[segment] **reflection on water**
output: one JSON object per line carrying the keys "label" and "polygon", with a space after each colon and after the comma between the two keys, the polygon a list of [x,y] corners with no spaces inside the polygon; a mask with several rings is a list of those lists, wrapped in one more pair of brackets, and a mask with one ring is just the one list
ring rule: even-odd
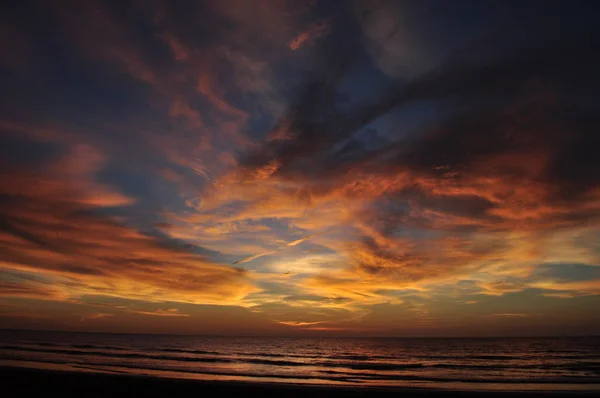
{"label": "reflection on water", "polygon": [[21,366],[67,367],[81,371],[122,372],[172,377],[233,380],[255,380],[279,382],[355,385],[380,385],[464,388],[474,387],[523,389],[558,388],[600,389],[600,337],[570,338],[445,339],[351,339],[257,338],[225,338],[189,336],[131,335],[86,333],[1,331],[0,360]]}

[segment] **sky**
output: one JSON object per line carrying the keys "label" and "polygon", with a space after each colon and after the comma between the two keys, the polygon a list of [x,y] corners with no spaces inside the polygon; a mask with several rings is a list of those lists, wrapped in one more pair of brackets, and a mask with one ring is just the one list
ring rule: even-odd
{"label": "sky", "polygon": [[455,336],[600,334],[600,109],[600,30],[597,26],[598,4],[592,1],[326,1],[249,0],[189,1],[20,1],[4,1],[0,14],[0,324],[2,328],[184,334],[314,336]]}

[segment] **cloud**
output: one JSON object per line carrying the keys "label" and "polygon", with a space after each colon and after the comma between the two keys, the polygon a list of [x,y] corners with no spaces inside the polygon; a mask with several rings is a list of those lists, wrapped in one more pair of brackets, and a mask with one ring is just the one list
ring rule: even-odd
{"label": "cloud", "polygon": [[290,41],[288,45],[289,49],[294,51],[306,45],[310,42],[321,36],[326,34],[329,28],[329,24],[325,22],[320,22],[312,25],[306,30],[300,33]]}
{"label": "cloud", "polygon": [[290,326],[299,327],[310,326],[324,323],[322,322],[307,322],[289,321],[275,321],[281,324]]}
{"label": "cloud", "polygon": [[87,315],[82,318],[81,321],[85,321],[92,320],[101,319],[114,316],[113,314],[107,313],[94,313]]}
{"label": "cloud", "polygon": [[552,294],[553,290],[558,292],[554,295],[559,294],[562,296],[571,295],[569,296],[582,295],[600,295],[600,280],[594,280],[573,282],[567,281],[544,281],[544,280],[532,282],[530,285],[531,287],[546,290],[545,295]]}
{"label": "cloud", "polygon": [[268,252],[261,253],[254,255],[250,256],[234,262],[232,265],[249,262],[261,257],[270,255],[275,253],[278,251],[270,251]]}
{"label": "cloud", "polygon": [[163,38],[170,48],[174,56],[177,61],[187,61],[190,57],[190,50],[185,47],[179,40],[176,36],[168,32],[163,33]]}
{"label": "cloud", "polygon": [[[68,295],[54,287],[50,287],[45,284],[33,283],[26,283],[15,281],[2,281],[0,284],[0,297],[8,297],[25,298],[43,300],[64,300],[68,298]],[[10,269],[3,268],[3,272],[8,272]]]}
{"label": "cloud", "polygon": [[[20,95],[2,102],[13,119],[1,121],[3,162],[0,166],[0,241],[3,276],[0,289],[4,297],[75,304],[90,295],[143,301],[244,306],[289,326],[334,330],[359,323],[384,306],[392,306],[425,328],[443,324],[431,315],[444,305],[438,297],[462,303],[464,313],[528,293],[550,300],[563,297],[588,298],[598,294],[596,271],[600,258],[597,242],[600,228],[600,171],[596,155],[598,122],[597,32],[582,22],[573,27],[555,10],[535,18],[509,4],[500,6],[520,17],[508,20],[475,7],[481,16],[474,25],[457,17],[461,7],[379,1],[357,2],[350,11],[335,6],[335,12],[290,1],[228,2],[134,2],[126,6],[91,1],[71,7],[55,3],[41,8],[49,23],[34,27],[19,14],[6,30],[23,39],[9,46],[9,64],[20,68],[10,83]],[[169,316],[179,322],[183,312],[134,307],[146,315]],[[15,46],[23,47],[23,57],[15,53]]]}
{"label": "cloud", "polygon": [[540,280],[564,282],[582,282],[596,280],[600,280],[600,267],[596,265],[578,264],[550,263],[546,263],[537,266],[531,279]]}
{"label": "cloud", "polygon": [[[578,100],[597,81],[586,64],[594,59],[590,41],[578,35],[559,37],[546,30],[529,41],[489,58],[485,48],[503,45],[493,36],[469,47],[469,54],[459,51],[437,59],[416,58],[430,65],[418,74],[402,72],[407,81],[399,82],[370,102],[338,103],[339,82],[346,78],[355,55],[343,46],[328,52],[316,52],[321,58],[278,122],[286,139],[270,139],[241,156],[238,168],[220,178],[203,196],[202,211],[206,220],[223,217],[230,223],[276,217],[311,234],[335,227],[346,229],[345,235],[324,241],[348,264],[346,269],[328,274],[320,272],[299,284],[309,292],[314,286],[367,305],[393,299],[384,290],[440,284],[461,276],[479,278],[478,288],[490,296],[522,291],[532,285],[524,280],[538,259],[550,254],[552,249],[543,246],[568,230],[598,227],[599,198],[593,173],[560,174],[571,169],[570,144],[581,149],[582,158],[591,159],[582,148],[590,148],[595,123],[592,110]],[[379,118],[401,110],[418,101],[430,101],[440,110],[433,121],[408,138],[391,128],[384,132],[367,133],[364,129]],[[582,73],[590,78],[585,85],[565,84],[570,73]],[[576,245],[564,245],[560,253],[569,258],[575,257]],[[264,241],[266,255],[276,255],[280,249]],[[259,252],[240,261],[247,262],[263,257]],[[408,52],[404,57],[412,63],[415,55]],[[221,214],[209,212],[219,209],[228,210]],[[581,195],[567,194],[575,188]]]}
{"label": "cloud", "polygon": [[262,257],[271,255],[279,252],[287,247],[293,247],[298,245],[312,238],[315,235],[311,235],[304,237],[287,243],[276,250],[261,253],[244,258],[233,263],[233,265],[243,263],[249,262]]}
{"label": "cloud", "polygon": [[178,309],[172,308],[170,309],[157,309],[153,311],[130,310],[129,312],[137,314],[148,315],[153,316],[176,317],[186,317],[190,315],[188,314],[180,313]]}
{"label": "cloud", "polygon": [[420,6],[416,3],[403,3],[383,0],[385,1],[370,1],[356,2],[355,11],[356,17],[365,39],[367,51],[381,70],[385,73],[395,77],[410,78],[425,73],[433,67],[443,54],[443,50],[440,45],[442,40],[432,40],[419,25],[429,21],[423,21],[419,12]]}
{"label": "cloud", "polygon": [[[143,51],[140,38],[132,35],[130,30],[120,22],[111,9],[104,4],[92,1],[85,4],[79,4],[70,6],[58,5],[51,10],[50,14],[61,19],[63,24],[62,28],[68,33],[74,33],[68,36],[77,46],[79,50],[92,57],[101,60],[118,67],[121,71],[129,74],[142,82],[154,85],[159,83],[158,71],[154,69],[147,53]],[[78,16],[85,17],[85,24]]]}
{"label": "cloud", "polygon": [[[64,156],[59,158],[43,170],[23,172],[15,171],[6,174],[0,185],[0,193],[3,204],[0,214],[3,230],[0,239],[3,250],[3,267],[19,272],[49,278],[55,299],[68,297],[74,299],[83,294],[100,294],[118,297],[135,297],[142,300],[155,301],[165,300],[204,303],[229,303],[236,302],[255,289],[242,271],[217,264],[185,247],[182,243],[162,241],[118,222],[117,218],[103,215],[99,211],[115,206],[126,206],[132,203],[130,199],[94,181],[94,176],[102,167],[103,157],[88,147],[76,146]],[[14,295],[36,295],[35,289],[41,288],[39,295],[48,290],[43,284],[27,282],[19,285],[12,284],[5,287]]]}
{"label": "cloud", "polygon": [[523,291],[527,288],[526,284],[520,281],[495,281],[493,282],[488,282],[483,285],[483,287],[486,291],[487,294],[496,295],[501,295],[506,293]]}
{"label": "cloud", "polygon": [[[585,65],[592,56],[590,42],[583,39],[573,46],[573,37],[559,39],[550,45],[550,35],[535,54],[525,48],[506,53],[496,59],[483,61],[473,57],[441,63],[436,70],[383,96],[381,100],[345,114],[335,113],[336,104],[330,102],[336,85],[335,66],[328,69],[328,80],[313,80],[323,89],[310,91],[291,107],[285,120],[295,134],[291,140],[267,142],[241,164],[248,169],[247,177],[269,169],[260,179],[262,188],[281,186],[303,188],[310,196],[310,207],[314,208],[334,197],[349,210],[348,224],[360,227],[363,221],[372,225],[366,236],[348,242],[350,255],[359,268],[374,273],[393,271],[393,277],[413,279],[430,278],[486,264],[510,253],[504,241],[514,229],[531,232],[524,239],[534,243],[540,230],[557,230],[598,223],[598,193],[591,173],[582,178],[569,174],[582,194],[575,196],[562,194],[576,186],[555,172],[555,164],[568,154],[565,145],[584,145],[592,136],[594,122],[588,108],[579,105],[577,94],[588,89],[578,85],[565,86],[562,82],[570,71],[590,72]],[[425,99],[449,101],[449,116],[410,141],[401,140],[373,149],[356,147],[349,159],[336,149],[357,135],[360,128],[384,113],[410,102]],[[424,239],[410,236],[410,229],[436,232],[439,237]],[[289,205],[279,198],[270,208],[276,214]],[[572,110],[592,124],[572,124]],[[352,202],[358,196],[363,204],[355,207]],[[404,238],[395,237],[405,229],[409,235]],[[286,194],[274,188],[272,196]],[[243,182],[258,184],[251,176]],[[338,53],[329,57],[333,66]],[[509,82],[511,90],[499,90]],[[336,117],[322,116],[330,110]],[[476,232],[490,239],[479,239]]]}
{"label": "cloud", "polygon": [[499,313],[497,314],[492,314],[492,316],[505,317],[509,317],[526,318],[531,317],[531,314],[517,313]]}

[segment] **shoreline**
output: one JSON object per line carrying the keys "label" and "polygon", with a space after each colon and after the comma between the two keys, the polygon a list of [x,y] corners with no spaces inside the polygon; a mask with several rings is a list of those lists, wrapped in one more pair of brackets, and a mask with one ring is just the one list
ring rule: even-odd
{"label": "shoreline", "polygon": [[263,382],[259,381],[243,381],[203,380],[179,378],[165,378],[149,375],[123,374],[83,371],[44,369],[2,365],[0,369],[4,386],[12,396],[29,394],[46,395],[100,397],[130,397],[134,396],[147,397],[175,397],[184,396],[190,393],[203,393],[213,395],[248,394],[266,397],[285,394],[286,398],[305,397],[310,394],[313,398],[328,397],[389,397],[401,394],[405,397],[441,396],[448,397],[456,396],[469,397],[481,396],[508,397],[516,393],[520,396],[539,397],[586,397],[597,396],[598,390],[526,390],[522,391],[504,390],[500,391],[492,390],[443,389],[432,387],[404,387],[325,385]]}

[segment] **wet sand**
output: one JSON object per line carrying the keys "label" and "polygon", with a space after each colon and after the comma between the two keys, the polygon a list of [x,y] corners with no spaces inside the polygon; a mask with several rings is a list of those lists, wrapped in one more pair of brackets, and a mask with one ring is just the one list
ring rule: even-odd
{"label": "wet sand", "polygon": [[0,367],[3,396],[9,397],[22,396],[43,397],[47,396],[66,397],[180,397],[195,396],[214,397],[245,396],[294,398],[295,397],[309,397],[313,398],[328,397],[420,397],[428,396],[439,397],[475,397],[479,396],[494,397],[576,397],[588,397],[597,396],[598,391],[523,391],[518,392],[502,391],[468,391],[422,388],[333,387],[271,383],[216,381],[159,378],[135,375],[121,375],[21,368],[15,367]]}

